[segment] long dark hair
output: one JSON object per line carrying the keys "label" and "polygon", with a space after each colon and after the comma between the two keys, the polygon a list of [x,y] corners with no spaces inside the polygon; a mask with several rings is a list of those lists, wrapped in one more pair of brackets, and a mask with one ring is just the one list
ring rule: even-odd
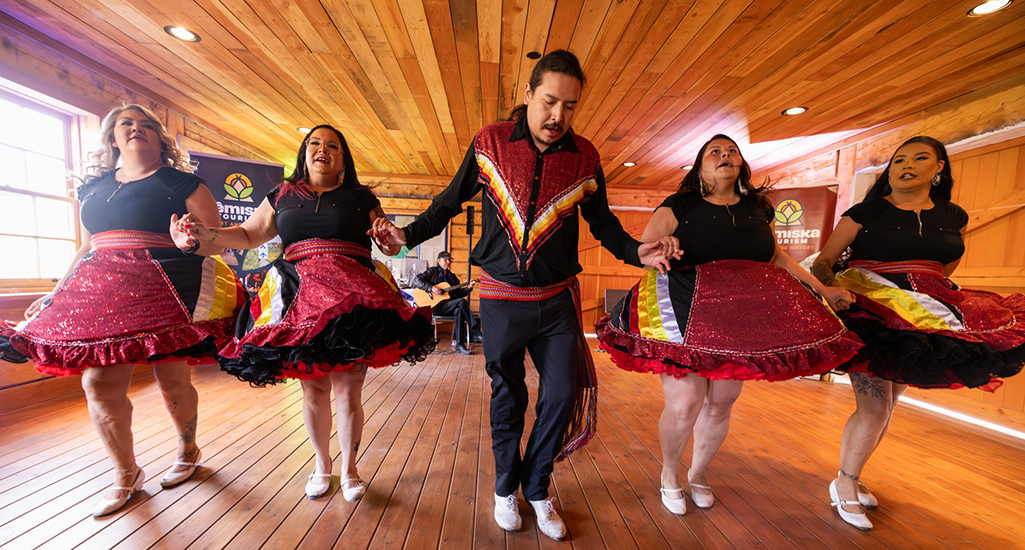
{"label": "long dark hair", "polygon": [[[723,134],[716,134],[704,143],[699,150],[693,166],[684,177],[679,186],[677,193],[681,194],[694,193],[703,194],[702,184],[700,176],[704,155],[711,142],[720,139],[726,140],[734,144],[739,149],[739,145],[731,138]],[[742,197],[746,195],[754,199],[762,206],[772,206],[768,196],[768,191],[770,187],[768,180],[760,186],[752,185],[752,171],[746,159],[741,154],[742,162],[736,185],[736,192]]]}
{"label": "long dark hair", "polygon": [[[938,160],[942,160],[944,165],[939,174],[939,183],[930,187],[929,195],[931,199],[950,202],[953,184],[953,177],[949,157],[944,145],[934,138],[927,136],[916,136],[905,141],[894,151],[894,155],[902,148],[908,145],[918,143],[925,144],[934,150]],[[893,162],[892,155],[885,169],[877,178],[875,182],[866,195],[862,202],[868,201],[887,196],[893,191],[889,181],[889,172]]]}
{"label": "long dark hair", "polygon": [[309,189],[306,162],[306,154],[309,139],[316,130],[327,128],[336,134],[339,140],[343,157],[343,178],[341,187],[351,189],[369,189],[373,187],[361,184],[358,179],[353,159],[343,134],[333,126],[326,124],[320,124],[311,129],[303,139],[297,154],[295,168],[291,175],[285,178],[281,186],[279,197],[294,193],[304,196],[312,196],[313,192]]}
{"label": "long dark hair", "polygon": [[[578,59],[574,54],[566,50],[555,50],[541,57],[533,68],[529,82],[529,87],[532,92],[542,83],[545,74],[549,72],[564,74],[577,79],[583,87],[587,80]],[[527,105],[521,103],[511,110],[508,120],[518,120],[527,112]]]}

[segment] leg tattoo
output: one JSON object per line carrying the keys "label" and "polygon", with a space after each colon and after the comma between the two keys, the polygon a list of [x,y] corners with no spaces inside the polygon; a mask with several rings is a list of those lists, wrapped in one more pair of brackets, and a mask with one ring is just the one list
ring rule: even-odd
{"label": "leg tattoo", "polygon": [[176,410],[178,406],[178,402],[174,402],[172,403],[167,405],[167,408],[169,412],[173,415]]}
{"label": "leg tattoo", "polygon": [[194,415],[186,424],[185,428],[184,433],[180,435],[180,440],[187,445],[194,442],[198,418],[198,415]]}
{"label": "leg tattoo", "polygon": [[852,385],[857,392],[863,395],[870,395],[875,398],[882,398],[884,395],[883,385],[881,380],[872,377],[866,374],[858,373],[852,373],[850,377]]}

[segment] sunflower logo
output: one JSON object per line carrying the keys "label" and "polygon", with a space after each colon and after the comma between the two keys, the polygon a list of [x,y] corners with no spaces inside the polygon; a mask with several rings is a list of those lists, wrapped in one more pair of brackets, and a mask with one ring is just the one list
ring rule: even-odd
{"label": "sunflower logo", "polygon": [[783,199],[775,208],[775,219],[778,224],[785,226],[799,226],[804,224],[800,221],[803,215],[803,207],[800,202],[794,199]]}
{"label": "sunflower logo", "polygon": [[225,181],[224,186],[227,196],[232,198],[237,201],[244,202],[253,202],[251,196],[254,190],[251,182],[244,174],[238,173],[233,173],[228,176]]}

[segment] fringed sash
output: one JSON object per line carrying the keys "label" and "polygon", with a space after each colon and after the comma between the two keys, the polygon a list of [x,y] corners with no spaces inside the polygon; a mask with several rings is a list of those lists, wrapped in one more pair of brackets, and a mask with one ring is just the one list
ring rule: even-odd
{"label": "fringed sash", "polygon": [[290,244],[284,251],[284,260],[292,262],[311,256],[326,254],[336,254],[366,258],[371,258],[371,250],[365,246],[352,242],[334,239],[307,239]]}
{"label": "fringed sash", "polygon": [[575,276],[561,282],[541,287],[519,287],[496,280],[483,271],[480,284],[480,298],[521,301],[539,301],[551,298],[566,289],[570,290],[578,322],[578,391],[574,404],[573,415],[563,439],[564,443],[556,461],[563,460],[576,450],[584,446],[593,436],[596,430],[597,416],[597,379],[594,364],[583,331],[579,282]]}
{"label": "fringed sash", "polygon": [[169,234],[128,230],[112,230],[93,234],[91,238],[91,250],[130,249],[163,248],[172,248],[176,247]]}

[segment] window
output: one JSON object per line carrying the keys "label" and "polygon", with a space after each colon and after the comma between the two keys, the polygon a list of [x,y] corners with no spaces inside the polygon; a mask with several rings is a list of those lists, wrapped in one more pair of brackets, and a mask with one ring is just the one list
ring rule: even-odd
{"label": "window", "polygon": [[67,270],[77,250],[78,228],[77,201],[71,197],[71,183],[68,176],[72,167],[70,133],[71,117],[0,90],[0,182],[0,286],[35,286],[61,277]]}

